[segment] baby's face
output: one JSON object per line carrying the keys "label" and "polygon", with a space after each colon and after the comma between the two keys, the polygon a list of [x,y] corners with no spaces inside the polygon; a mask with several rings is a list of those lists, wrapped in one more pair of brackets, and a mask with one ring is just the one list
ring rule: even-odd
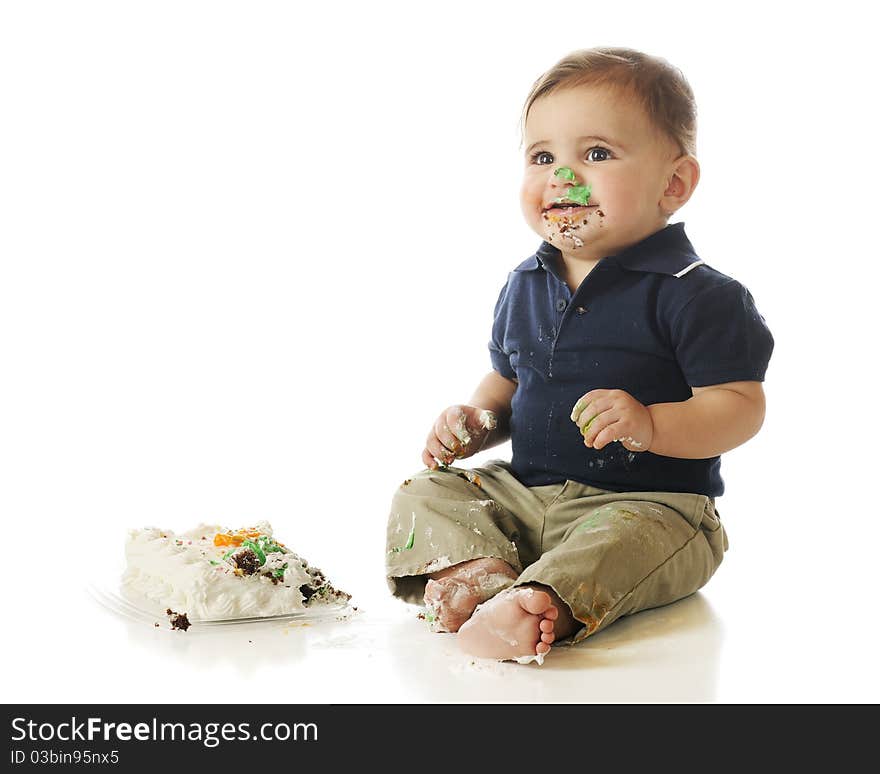
{"label": "baby's face", "polygon": [[[612,254],[642,239],[667,224],[670,201],[664,195],[675,168],[674,162],[680,155],[673,142],[654,130],[640,106],[614,90],[592,86],[578,86],[563,89],[538,99],[531,107],[525,128],[525,170],[521,193],[521,205],[527,221],[533,230],[568,256],[593,260]],[[561,209],[555,199],[564,197],[571,187],[591,186],[586,205]],[[565,167],[570,170],[558,175],[557,171]]]}

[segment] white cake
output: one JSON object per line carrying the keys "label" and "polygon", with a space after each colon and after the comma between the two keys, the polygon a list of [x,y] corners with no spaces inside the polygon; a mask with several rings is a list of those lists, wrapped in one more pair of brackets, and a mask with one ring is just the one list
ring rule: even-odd
{"label": "white cake", "polygon": [[271,526],[263,520],[252,527],[232,531],[217,525],[202,524],[190,531],[178,534],[170,530],[151,528],[130,530],[125,549],[127,564],[123,577],[123,589],[130,596],[143,598],[158,607],[186,614],[191,621],[260,617],[293,613],[322,604],[348,602],[349,595],[333,588],[321,572],[274,539]]}

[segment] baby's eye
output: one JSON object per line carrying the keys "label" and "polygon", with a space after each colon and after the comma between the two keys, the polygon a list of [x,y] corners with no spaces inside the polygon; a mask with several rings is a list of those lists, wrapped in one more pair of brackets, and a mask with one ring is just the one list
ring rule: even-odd
{"label": "baby's eye", "polygon": [[[540,165],[553,164],[553,156],[548,152],[543,151],[539,151],[532,155],[531,161]],[[547,157],[551,160],[542,162],[540,159],[543,157]]]}
{"label": "baby's eye", "polygon": [[[587,159],[590,161],[602,161],[607,160],[610,156],[610,151],[602,147],[596,147],[592,148],[588,150],[587,155]],[[595,153],[604,154],[604,157],[601,156],[597,158],[592,155]]]}

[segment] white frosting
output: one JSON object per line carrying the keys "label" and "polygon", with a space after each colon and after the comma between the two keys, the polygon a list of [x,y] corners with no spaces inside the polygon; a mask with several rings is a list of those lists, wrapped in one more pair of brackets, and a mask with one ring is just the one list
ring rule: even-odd
{"label": "white frosting", "polygon": [[494,430],[497,426],[497,418],[493,411],[486,410],[482,410],[478,418],[480,425],[487,430]]}
{"label": "white frosting", "polygon": [[542,653],[537,653],[533,655],[527,655],[518,657],[513,660],[521,664],[526,664],[534,662],[537,662],[539,666],[543,665],[544,659],[546,654]]}
{"label": "white frosting", "polygon": [[[271,552],[266,554],[266,562],[255,574],[247,575],[237,573],[234,565],[222,559],[232,546],[214,546],[214,535],[229,531],[218,525],[199,524],[195,529],[177,534],[170,530],[151,528],[130,530],[125,549],[127,566],[122,579],[123,589],[141,595],[162,608],[170,608],[176,612],[185,613],[191,621],[279,615],[304,609],[304,597],[299,588],[312,580],[303,565],[304,561],[294,553]],[[285,562],[287,566],[277,584],[261,573],[280,569]],[[252,529],[270,537],[273,528],[266,522],[259,522]]]}

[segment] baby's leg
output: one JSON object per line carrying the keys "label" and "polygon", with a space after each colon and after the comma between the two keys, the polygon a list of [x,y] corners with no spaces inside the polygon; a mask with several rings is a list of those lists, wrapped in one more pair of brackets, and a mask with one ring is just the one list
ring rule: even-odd
{"label": "baby's leg", "polygon": [[[720,563],[727,540],[711,502],[703,496],[675,494],[666,496],[676,507],[658,500],[664,493],[645,493],[635,496],[656,497],[655,501],[635,499],[634,493],[625,493],[629,499],[608,502],[609,497],[593,498],[607,501],[600,507],[591,509],[568,526],[561,541],[522,573],[513,590],[525,584],[541,583],[554,589],[572,612],[575,642],[608,626],[619,617],[670,603],[692,594],[706,583]],[[565,504],[576,506],[577,500]]]}
{"label": "baby's leg", "polygon": [[518,508],[516,499],[521,488],[528,498],[529,492],[501,466],[490,463],[483,467],[468,470],[451,467],[445,470],[425,470],[404,482],[395,494],[388,523],[386,565],[389,586],[394,594],[410,602],[425,602],[437,630],[456,631],[477,605],[513,582],[523,567],[516,541],[521,540],[519,523],[513,514]]}
{"label": "baby's leg", "polygon": [[[575,642],[609,625],[618,617],[675,601],[696,591],[705,583],[720,563],[727,541],[711,501],[695,495],[668,495],[673,504],[637,500],[615,501],[613,495],[560,501],[557,508],[576,512],[591,500],[605,503],[573,519],[564,512],[557,514],[567,526],[560,542],[527,567],[514,586],[477,608],[469,621],[459,629],[459,643],[465,651],[475,656],[524,660],[530,653],[540,657],[549,651],[552,643],[575,634]],[[550,509],[547,531],[554,531],[558,516]]]}

